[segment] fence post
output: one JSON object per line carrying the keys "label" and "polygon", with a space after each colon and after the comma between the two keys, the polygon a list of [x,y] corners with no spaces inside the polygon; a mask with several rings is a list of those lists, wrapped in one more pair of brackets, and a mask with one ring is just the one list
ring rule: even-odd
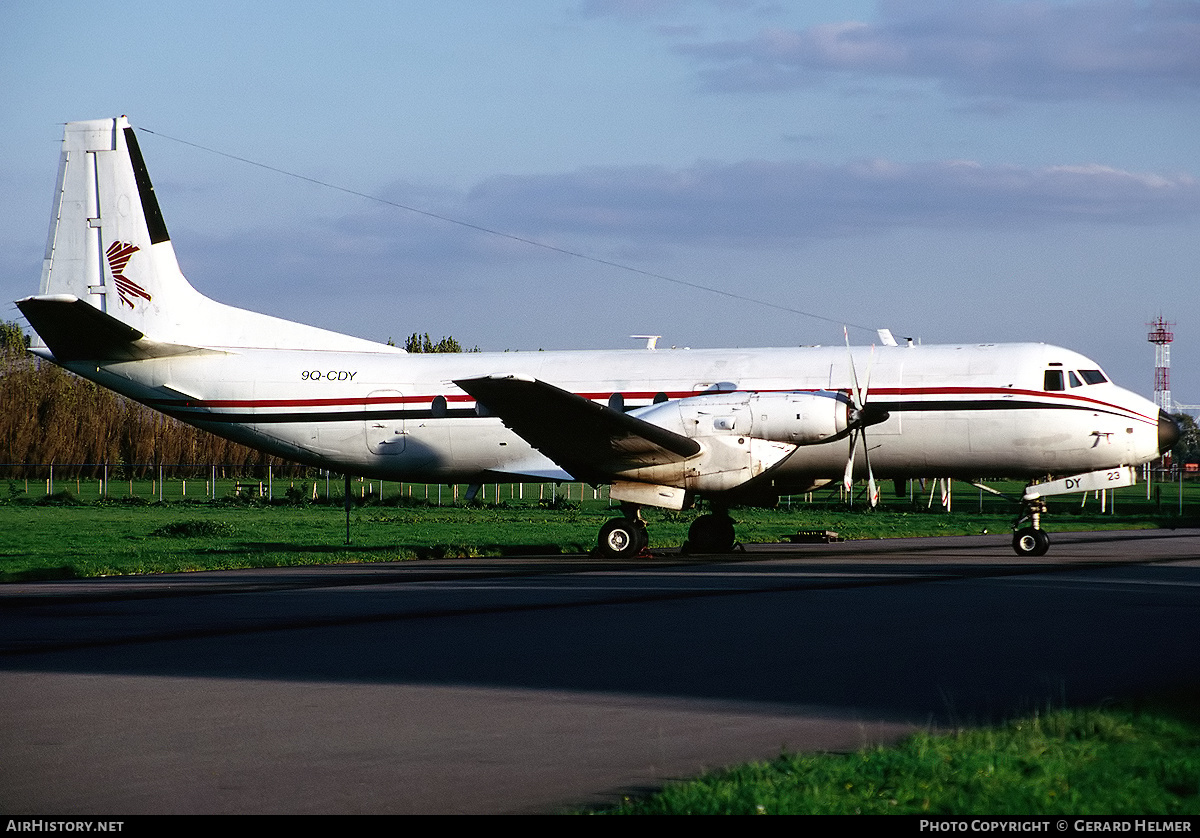
{"label": "fence post", "polygon": [[344,503],[346,526],[346,544],[350,546],[351,540],[350,522],[352,502],[351,489],[351,475],[347,472],[345,475],[345,484]]}

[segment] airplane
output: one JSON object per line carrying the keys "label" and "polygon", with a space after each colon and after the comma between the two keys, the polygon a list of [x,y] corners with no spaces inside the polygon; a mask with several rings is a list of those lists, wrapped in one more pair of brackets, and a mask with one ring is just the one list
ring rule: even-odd
{"label": "airplane", "polygon": [[87,379],[194,426],[293,461],[345,473],[399,481],[441,483],[576,481],[606,485],[621,514],[599,528],[597,552],[619,560],[644,555],[649,542],[642,507],[682,510],[703,499],[711,511],[692,522],[684,549],[697,553],[725,553],[736,546],[731,507],[777,503],[780,495],[804,493],[841,480],[848,491],[865,475],[869,503],[878,502],[878,479],[1016,477],[1029,479],[1014,528],[1013,549],[1021,556],[1043,556],[1050,542],[1040,523],[1047,495],[1132,485],[1136,466],[1160,456],[1179,440],[1179,427],[1151,401],[1113,384],[1097,363],[1069,349],[1037,343],[962,345],[887,345],[745,349],[648,349],[413,355],[402,349],[226,305],[202,295],[183,276],[135,134],[127,118],[67,123],[39,292],[15,303],[39,337],[31,351]]}

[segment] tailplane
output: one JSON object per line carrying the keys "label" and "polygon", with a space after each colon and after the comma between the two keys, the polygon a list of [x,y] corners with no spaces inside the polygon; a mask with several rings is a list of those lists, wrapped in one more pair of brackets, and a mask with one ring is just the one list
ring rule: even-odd
{"label": "tailplane", "polygon": [[[173,246],[135,134],[125,117],[66,124],[56,190],[39,295],[18,301],[18,305],[57,359],[105,357],[137,357],[140,353],[163,354],[163,347],[228,349],[251,348],[398,352],[392,347],[224,305],[197,292],[180,271]],[[94,309],[100,317],[79,308],[79,302]]]}

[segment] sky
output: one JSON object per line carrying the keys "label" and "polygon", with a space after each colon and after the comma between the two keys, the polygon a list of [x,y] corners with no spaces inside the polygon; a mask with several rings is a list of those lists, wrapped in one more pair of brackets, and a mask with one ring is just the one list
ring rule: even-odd
{"label": "sky", "polygon": [[878,327],[928,343],[1039,341],[1070,347],[1096,360],[1116,382],[1150,397],[1155,379],[1148,323],[1160,315],[1173,322],[1172,387],[1175,401],[1200,405],[1200,320],[1196,308],[1200,239],[1200,0],[846,0],[584,0],[198,3],[65,1],[0,4],[0,319],[20,319],[11,301],[37,291],[63,122],[127,114],[135,127],[183,270],[199,291],[228,303],[380,341],[426,332],[486,350],[633,348],[632,334],[662,334],[660,345],[700,347],[841,344],[843,323],[855,343],[872,343]]}

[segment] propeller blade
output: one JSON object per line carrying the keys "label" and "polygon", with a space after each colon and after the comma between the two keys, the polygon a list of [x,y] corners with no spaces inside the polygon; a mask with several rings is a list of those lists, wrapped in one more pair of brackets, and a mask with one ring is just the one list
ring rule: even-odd
{"label": "propeller blade", "polygon": [[869,390],[871,375],[875,358],[875,346],[872,344],[866,372],[866,379],[861,396],[862,405],[865,406]]}
{"label": "propeller blade", "polygon": [[853,484],[853,470],[859,434],[857,431],[852,431],[850,439],[851,439],[849,455],[844,475],[844,486],[847,492],[851,492]]}
{"label": "propeller blade", "polygon": [[873,344],[866,372],[865,384],[860,387],[853,355],[850,347],[847,329],[844,325],[843,330],[847,348],[852,386],[851,394],[852,408],[849,419],[852,426],[850,451],[843,482],[846,489],[852,499],[853,472],[858,443],[861,437],[864,447],[864,458],[867,471],[869,503],[872,508],[877,506],[879,499],[879,492],[869,460],[869,447],[865,438],[866,416],[865,410],[869,391],[870,379],[875,357],[875,348]]}
{"label": "propeller blade", "polygon": [[852,383],[851,393],[853,405],[856,412],[861,411],[864,404],[864,393],[859,384],[855,365],[848,338],[848,332],[844,325],[844,333],[846,344]]}
{"label": "propeller blade", "polygon": [[878,505],[879,497],[879,491],[873,473],[869,458],[869,447],[866,443],[864,430],[859,432],[863,435],[864,443],[864,457],[867,470],[868,480],[868,493],[870,505],[873,509]]}

